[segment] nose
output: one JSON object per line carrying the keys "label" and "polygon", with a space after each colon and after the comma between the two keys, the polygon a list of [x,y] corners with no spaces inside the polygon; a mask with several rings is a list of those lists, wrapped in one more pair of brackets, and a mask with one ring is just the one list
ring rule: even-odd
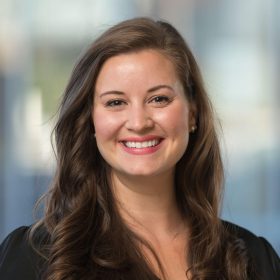
{"label": "nose", "polygon": [[131,108],[128,112],[126,124],[126,128],[129,130],[135,131],[136,132],[140,132],[148,129],[153,127],[154,126],[154,122],[150,113],[142,106],[139,106],[135,107],[131,107]]}

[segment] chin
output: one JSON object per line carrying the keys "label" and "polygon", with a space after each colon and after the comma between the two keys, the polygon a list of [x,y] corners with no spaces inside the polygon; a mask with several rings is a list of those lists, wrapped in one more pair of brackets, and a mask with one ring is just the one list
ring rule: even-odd
{"label": "chin", "polygon": [[142,177],[153,176],[157,174],[155,173],[150,171],[146,171],[142,170],[143,171],[137,170],[138,171],[134,170],[136,171],[127,171],[123,173],[128,175],[129,176]]}
{"label": "chin", "polygon": [[143,168],[143,169],[125,170],[123,170],[123,174],[125,174],[129,176],[142,177],[152,177],[160,175],[163,175],[169,173],[167,170],[163,171],[164,170],[153,170],[150,168]]}

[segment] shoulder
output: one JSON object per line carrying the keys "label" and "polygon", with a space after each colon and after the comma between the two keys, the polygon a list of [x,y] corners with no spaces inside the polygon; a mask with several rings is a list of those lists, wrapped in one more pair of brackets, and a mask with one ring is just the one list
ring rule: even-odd
{"label": "shoulder", "polygon": [[7,236],[0,246],[0,279],[3,280],[14,279],[12,280],[23,279],[39,279],[39,275],[40,269],[38,265],[40,260],[40,256],[34,250],[28,240],[29,227],[24,226],[16,229]]}
{"label": "shoulder", "polygon": [[262,276],[267,276],[263,279],[280,279],[280,261],[279,257],[269,242],[265,238],[257,236],[253,233],[246,229],[235,224],[229,222],[223,221],[223,225],[225,229],[238,238],[243,240],[251,258],[252,258],[257,268]]}

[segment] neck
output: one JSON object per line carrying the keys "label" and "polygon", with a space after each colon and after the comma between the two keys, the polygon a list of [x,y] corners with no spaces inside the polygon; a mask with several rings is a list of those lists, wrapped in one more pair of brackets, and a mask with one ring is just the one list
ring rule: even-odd
{"label": "neck", "polygon": [[120,213],[126,222],[135,229],[140,230],[148,231],[154,235],[174,233],[174,229],[177,229],[182,223],[182,219],[176,202],[174,180],[174,173],[173,171],[167,174],[150,177],[142,176],[124,176],[123,174],[113,173],[112,176],[112,184],[114,193]]}

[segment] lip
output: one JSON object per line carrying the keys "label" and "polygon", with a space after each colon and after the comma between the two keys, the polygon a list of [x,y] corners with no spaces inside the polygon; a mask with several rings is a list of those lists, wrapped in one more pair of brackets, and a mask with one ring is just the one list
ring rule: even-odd
{"label": "lip", "polygon": [[137,136],[133,137],[127,137],[120,140],[119,142],[142,142],[154,140],[160,140],[160,141],[164,138],[154,135],[148,135],[144,136],[140,136],[142,137]]}
{"label": "lip", "polygon": [[[146,135],[148,136],[138,137],[129,137],[121,139],[119,142],[121,146],[124,151],[130,154],[139,155],[146,155],[154,153],[158,150],[159,150],[161,146],[164,139],[161,137],[153,135]],[[154,146],[145,147],[139,148],[133,147],[129,147],[125,145],[125,142],[141,142],[154,141],[152,140],[156,140],[159,142]]]}

